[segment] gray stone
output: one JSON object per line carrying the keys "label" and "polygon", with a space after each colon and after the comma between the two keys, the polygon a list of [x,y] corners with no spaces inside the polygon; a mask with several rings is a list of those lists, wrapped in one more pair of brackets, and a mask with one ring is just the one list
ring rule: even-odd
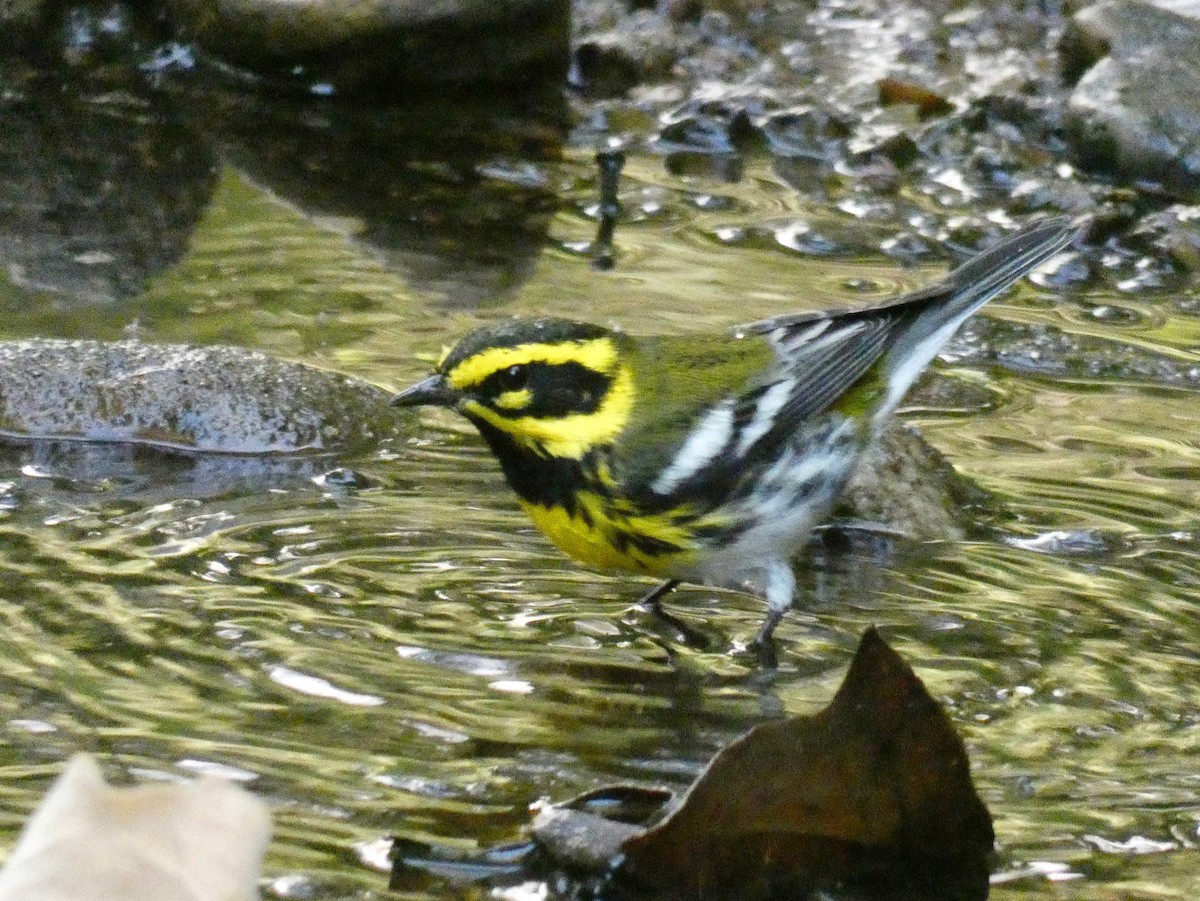
{"label": "gray stone", "polygon": [[995,503],[977,484],[959,473],[941,453],[930,445],[914,430],[897,421],[888,425],[880,439],[868,449],[840,500],[835,515],[838,520],[862,523],[896,532],[915,540],[962,540],[979,516],[971,510]]}
{"label": "gray stone", "polygon": [[1082,10],[1073,19],[1062,43],[1064,66],[1069,74],[1085,70],[1069,99],[1065,116],[1066,133],[1075,155],[1085,168],[1111,174],[1125,181],[1155,182],[1166,193],[1184,198],[1200,197],[1200,5],[1191,4],[1195,17],[1142,0],[1110,0]]}
{"label": "gray stone", "polygon": [[0,434],[16,438],[135,443],[182,450],[231,454],[293,454],[347,449],[370,444],[395,432],[401,420],[387,406],[388,394],[382,389],[357,380],[241,348],[44,339],[0,342]]}
{"label": "gray stone", "polygon": [[558,806],[547,806],[538,812],[532,825],[533,838],[558,865],[586,873],[604,873],[618,859],[624,842],[645,832],[644,828],[608,819],[595,813],[573,810]]}
{"label": "gray stone", "polygon": [[275,81],[293,81],[316,91],[395,93],[407,85],[420,84],[535,81],[548,76],[558,78],[565,74],[569,49],[570,0],[278,0],[169,0],[168,8],[179,25],[206,53]]}

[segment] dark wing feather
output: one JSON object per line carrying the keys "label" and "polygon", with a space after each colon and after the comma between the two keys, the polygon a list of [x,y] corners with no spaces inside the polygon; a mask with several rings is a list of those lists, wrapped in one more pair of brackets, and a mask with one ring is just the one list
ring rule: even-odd
{"label": "dark wing feather", "polygon": [[890,347],[893,335],[903,328],[905,336],[899,344],[910,347],[954,320],[966,317],[1031,269],[1068,245],[1077,235],[1081,227],[1062,216],[1041,221],[1009,237],[962,264],[939,282],[867,307],[838,311],[820,311],[786,315],[744,326],[742,333],[765,335],[776,350],[786,374],[798,382],[780,417],[798,421],[823,412],[871,368]]}
{"label": "dark wing feather", "polygon": [[[690,375],[707,385],[707,398],[697,392],[680,392],[685,383],[679,371],[674,372],[673,389],[661,390],[646,397],[646,406],[654,410],[653,423],[644,431],[634,426],[623,436],[614,458],[625,491],[651,509],[688,501],[719,502],[752,469],[755,460],[768,464],[779,441],[788,439],[802,422],[823,412],[867,372],[886,350],[898,317],[892,310],[869,316],[850,315],[778,330],[764,337],[746,339],[747,350],[763,343],[763,355],[752,355],[758,366],[736,381],[723,381],[713,369],[692,370]],[[715,430],[708,453],[697,455],[705,461],[665,488],[656,483],[698,427],[721,402],[731,406],[732,421],[727,431]],[[777,404],[766,404],[766,396],[780,383],[786,384],[786,397]],[[655,403],[658,397],[673,397],[676,402],[668,407]],[[685,407],[677,404],[681,394],[689,399]],[[712,393],[713,384],[722,386],[720,393]],[[649,380],[638,379],[643,388]],[[726,355],[734,348],[724,347]]]}
{"label": "dark wing feather", "polygon": [[899,319],[895,308],[864,315],[860,311],[773,330],[767,337],[779,356],[779,364],[772,372],[776,382],[786,379],[794,382],[787,399],[777,418],[797,422],[822,412],[864,375],[886,350],[893,330]]}

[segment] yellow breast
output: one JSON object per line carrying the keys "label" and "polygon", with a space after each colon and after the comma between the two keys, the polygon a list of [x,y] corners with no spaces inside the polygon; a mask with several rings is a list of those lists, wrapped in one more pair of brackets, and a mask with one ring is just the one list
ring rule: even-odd
{"label": "yellow breast", "polygon": [[687,524],[687,517],[678,511],[667,514],[646,514],[623,508],[622,504],[589,492],[581,492],[576,495],[577,511],[573,514],[563,507],[548,507],[523,501],[522,505],[536,526],[573,559],[596,568],[630,571],[667,578],[687,568],[697,557],[700,548]]}

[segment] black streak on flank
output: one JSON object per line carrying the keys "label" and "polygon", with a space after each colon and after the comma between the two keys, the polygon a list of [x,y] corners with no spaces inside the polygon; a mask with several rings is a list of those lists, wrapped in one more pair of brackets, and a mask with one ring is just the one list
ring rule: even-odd
{"label": "black streak on flank", "polygon": [[[526,502],[548,508],[559,507],[589,526],[595,525],[594,518],[578,501],[576,491],[581,488],[603,495],[605,490],[594,478],[594,456],[581,461],[564,458],[543,457],[518,444],[506,433],[483,421],[477,421],[478,429],[499,461],[510,487]],[[610,538],[620,551],[627,552],[634,549],[649,557],[673,554],[684,550],[679,545],[650,535],[644,535],[622,526],[618,520],[614,525]]]}

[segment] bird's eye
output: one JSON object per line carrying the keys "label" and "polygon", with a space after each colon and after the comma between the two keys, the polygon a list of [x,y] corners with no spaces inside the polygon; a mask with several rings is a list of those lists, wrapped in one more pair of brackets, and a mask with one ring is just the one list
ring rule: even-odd
{"label": "bird's eye", "polygon": [[528,372],[527,367],[520,365],[513,365],[500,373],[497,380],[502,391],[510,391],[519,390],[525,387],[528,381]]}

